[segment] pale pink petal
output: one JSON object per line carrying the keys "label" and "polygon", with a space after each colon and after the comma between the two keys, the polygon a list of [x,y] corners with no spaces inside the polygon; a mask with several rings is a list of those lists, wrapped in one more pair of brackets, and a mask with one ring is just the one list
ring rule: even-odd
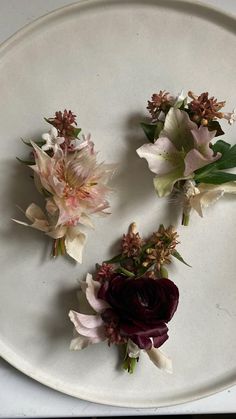
{"label": "pale pink petal", "polygon": [[152,348],[152,349],[146,351],[150,359],[154,364],[154,365],[168,373],[173,373],[172,362],[170,358],[165,355],[162,351],[153,347]]}
{"label": "pale pink petal", "polygon": [[67,227],[65,226],[60,226],[58,227],[50,227],[49,232],[46,234],[49,236],[53,238],[53,239],[57,239],[61,238],[65,236],[67,232]]}
{"label": "pale pink petal", "polygon": [[40,207],[39,208],[36,204],[32,203],[27,209],[25,213],[25,216],[33,223],[31,224],[14,219],[11,219],[15,222],[19,224],[37,229],[46,233],[49,231],[49,224],[44,213],[43,212]]}
{"label": "pale pink petal", "polygon": [[26,217],[33,223],[29,226],[31,227],[39,230],[44,232],[48,232],[49,230],[49,224],[44,213],[43,212],[40,207],[33,203],[27,208],[27,209],[25,213]]}
{"label": "pale pink petal", "polygon": [[156,174],[163,175],[168,173],[178,166],[181,158],[182,158],[180,154],[170,140],[166,137],[162,137],[157,140],[154,144],[145,144],[138,149],[136,151],[139,157],[146,159],[148,163],[149,169]]}
{"label": "pale pink petal", "polygon": [[[105,339],[105,333],[104,324],[100,316],[96,315],[97,316],[91,315],[86,315],[70,310],[69,315],[70,319],[74,325],[76,330],[80,335],[92,338],[103,340]],[[90,326],[94,323],[99,325],[92,327],[88,327],[87,324]]]}
{"label": "pale pink petal", "polygon": [[[197,128],[191,130],[194,140],[194,148],[200,151],[203,156],[211,160],[214,154],[213,150],[209,147],[210,143],[215,136],[216,135],[216,131],[209,131],[207,127],[201,126]],[[217,159],[221,158],[221,153],[217,153]]]}
{"label": "pale pink petal", "polygon": [[85,234],[81,232],[79,233],[74,237],[71,232],[71,228],[65,237],[65,244],[66,250],[69,256],[70,256],[77,261],[77,262],[82,263],[82,254],[86,238]]}
{"label": "pale pink petal", "polygon": [[91,274],[87,274],[86,281],[87,285],[86,292],[86,297],[91,307],[98,313],[100,313],[110,306],[107,302],[101,299],[97,298],[97,294],[99,289],[101,285],[98,281],[94,281]]}
{"label": "pale pink petal", "polygon": [[184,160],[185,164],[185,168],[184,175],[188,176],[192,174],[198,169],[207,165],[208,164],[213,162],[217,160],[221,157],[221,154],[219,153],[218,152],[216,156],[211,155],[213,156],[211,158],[207,157],[204,156],[201,152],[196,149],[191,149],[187,154]]}
{"label": "pale pink petal", "polygon": [[82,213],[79,218],[79,219],[80,224],[82,224],[91,228],[94,228],[94,224],[92,223],[91,219],[86,213]]}
{"label": "pale pink petal", "polygon": [[33,222],[37,219],[45,220],[45,215],[39,206],[33,203],[26,209],[26,210],[25,214],[28,219]]}
{"label": "pale pink petal", "polygon": [[48,154],[43,151],[38,145],[31,141],[31,145],[32,145],[36,155],[36,164],[35,166],[31,166],[32,169],[38,171],[38,168],[40,172],[47,172],[49,164],[51,163],[51,159],[48,155]]}
{"label": "pale pink petal", "polygon": [[78,331],[77,324],[86,328],[87,329],[93,329],[104,325],[104,323],[100,315],[96,314],[98,315],[88,314],[90,315],[79,313],[74,311],[70,311],[71,315],[73,318],[73,322],[75,325],[77,331]]}

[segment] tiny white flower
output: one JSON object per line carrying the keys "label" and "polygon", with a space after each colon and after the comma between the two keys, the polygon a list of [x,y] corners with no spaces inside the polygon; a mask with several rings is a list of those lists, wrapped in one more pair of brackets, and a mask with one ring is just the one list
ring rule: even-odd
{"label": "tiny white flower", "polygon": [[234,108],[234,110],[230,113],[224,113],[224,119],[226,119],[231,126],[236,120],[236,108]]}
{"label": "tiny white flower", "polygon": [[47,142],[42,147],[43,152],[44,151],[47,151],[51,149],[55,152],[61,147],[59,147],[63,142],[64,144],[65,138],[63,137],[58,137],[58,132],[56,128],[52,126],[49,132],[42,135],[42,139]]}

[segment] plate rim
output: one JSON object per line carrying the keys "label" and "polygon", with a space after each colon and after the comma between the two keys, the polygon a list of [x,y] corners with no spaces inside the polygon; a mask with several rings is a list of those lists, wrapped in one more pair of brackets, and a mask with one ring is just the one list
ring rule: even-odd
{"label": "plate rim", "polygon": [[[75,391],[70,390],[65,384],[57,383],[55,379],[50,382],[46,376],[38,371],[38,368],[27,366],[27,362],[16,354],[13,349],[9,347],[0,338],[0,357],[20,372],[39,383],[51,389],[58,391],[62,393],[86,401],[111,406],[133,408],[144,408],[168,407],[186,403],[202,399],[228,389],[236,384],[236,376],[224,384],[220,380],[217,386],[209,390],[203,390],[196,395],[180,396],[174,401],[162,402],[157,402],[153,401],[146,404],[136,401],[135,403],[129,402],[117,402],[99,398],[80,395]],[[77,0],[76,2],[63,6],[42,15],[31,22],[26,24],[5,40],[0,45],[0,57],[2,58],[10,52],[12,48],[18,43],[24,42],[25,37],[32,32],[32,34],[41,26],[54,21],[72,11],[80,9],[83,6],[92,6],[112,4],[124,4],[131,3],[142,4],[146,0]],[[232,20],[236,23],[236,16],[232,13],[226,12],[212,5],[208,5],[198,0],[147,0],[163,7],[168,3],[173,5],[173,8],[177,8],[178,4],[184,5],[190,8],[194,6],[198,9],[204,11],[209,14],[215,14],[219,17]],[[18,358],[19,357],[23,366],[19,365]]]}

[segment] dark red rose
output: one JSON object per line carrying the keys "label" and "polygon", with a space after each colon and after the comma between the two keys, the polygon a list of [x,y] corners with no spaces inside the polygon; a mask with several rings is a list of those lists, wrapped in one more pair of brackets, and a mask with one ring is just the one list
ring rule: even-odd
{"label": "dark red rose", "polygon": [[113,274],[110,280],[101,285],[98,293],[98,297],[108,302],[112,308],[105,311],[102,317],[105,322],[109,324],[109,318],[114,324],[114,318],[117,319],[117,327],[121,336],[125,338],[130,339],[142,349],[150,349],[153,345],[157,348],[161,346],[168,338],[168,328],[166,324],[171,320],[178,306],[179,294],[178,289],[174,283],[168,279],[155,279],[147,277],[137,278],[128,278],[118,274]]}

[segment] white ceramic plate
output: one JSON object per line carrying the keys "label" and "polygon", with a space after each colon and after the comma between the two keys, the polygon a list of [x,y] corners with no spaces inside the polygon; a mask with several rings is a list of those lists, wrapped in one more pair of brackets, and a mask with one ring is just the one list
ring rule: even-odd
{"label": "white ceramic plate", "polygon": [[[181,295],[179,309],[170,325],[170,338],[163,348],[173,359],[174,373],[171,377],[154,368],[143,354],[134,377],[122,372],[118,368],[118,354],[115,348],[109,349],[104,345],[96,345],[81,352],[68,351],[72,330],[67,314],[70,308],[76,309],[76,279],[93,269],[94,263],[105,259],[114,252],[114,244],[134,219],[145,235],[157,228],[160,222],[176,223],[178,214],[163,200],[158,200],[152,188],[152,175],[148,172],[145,162],[137,157],[135,150],[145,140],[138,123],[145,114],[146,101],[155,90],[166,89],[174,93],[190,89],[198,93],[207,90],[220,99],[227,99],[229,111],[235,104],[236,79],[235,74],[235,20],[213,9],[181,1],[136,0],[110,1],[83,1],[55,12],[26,27],[0,47],[0,106],[1,112],[0,185],[1,243],[0,320],[0,354],[18,369],[37,380],[55,389],[86,400],[122,406],[147,407],[175,404],[202,397],[236,383],[235,321],[236,317],[235,245],[236,235],[235,200],[223,199],[207,211],[204,219],[193,216],[190,228],[180,227],[181,253],[194,266],[192,270],[176,262],[172,270],[172,277],[179,287]],[[120,170],[114,181],[116,191],[112,199],[113,214],[108,219],[96,219],[96,231],[89,233],[83,266],[76,266],[64,259],[49,260],[49,244],[40,233],[14,224],[9,219],[18,215],[15,204],[25,208],[29,203],[38,199],[26,169],[15,162],[15,156],[26,156],[26,150],[19,138],[35,137],[46,128],[42,116],[53,116],[54,110],[71,108],[79,117],[79,124],[85,133],[90,131],[103,159],[120,163]],[[225,126],[228,140],[234,142],[236,131]]]}

